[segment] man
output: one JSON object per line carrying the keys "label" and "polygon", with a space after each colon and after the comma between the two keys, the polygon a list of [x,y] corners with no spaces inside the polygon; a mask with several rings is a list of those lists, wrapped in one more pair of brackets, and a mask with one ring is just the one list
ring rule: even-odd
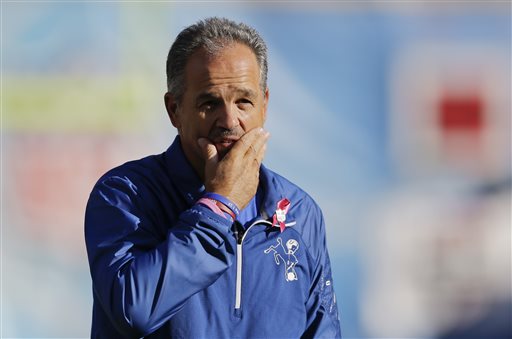
{"label": "man", "polygon": [[85,233],[93,286],[94,299],[92,333],[93,338],[233,338],[259,338],[340,337],[340,329],[325,238],[324,222],[320,209],[306,193],[285,179],[261,165],[269,134],[263,130],[269,95],[267,84],[267,59],[265,43],[253,28],[224,19],[211,18],[188,27],[179,34],[170,50],[167,62],[168,90],[165,96],[165,104],[172,123],[178,130],[178,136],[165,153],[130,162],[110,171],[99,180],[92,191],[86,210]]}

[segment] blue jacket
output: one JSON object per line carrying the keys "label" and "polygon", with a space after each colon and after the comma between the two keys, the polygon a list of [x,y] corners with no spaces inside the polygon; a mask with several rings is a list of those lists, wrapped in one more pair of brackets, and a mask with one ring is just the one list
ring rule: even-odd
{"label": "blue jacket", "polygon": [[[183,154],[178,137],[165,153],[129,162],[106,173],[96,184],[88,201],[85,219],[85,235],[93,286],[94,301],[91,337],[96,338],[305,338],[315,337],[334,338],[341,337],[322,213],[310,196],[289,181],[262,166],[257,197],[258,216],[244,225],[234,224],[196,202],[204,191],[204,187]],[[271,224],[277,202],[285,197],[291,201],[284,232]]]}

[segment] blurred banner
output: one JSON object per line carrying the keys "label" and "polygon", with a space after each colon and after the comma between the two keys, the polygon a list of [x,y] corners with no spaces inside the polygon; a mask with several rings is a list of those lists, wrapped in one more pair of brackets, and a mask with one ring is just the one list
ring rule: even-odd
{"label": "blurred banner", "polygon": [[271,135],[265,164],[303,187],[315,198],[324,211],[343,335],[347,338],[410,338],[511,337],[511,2],[320,2],[316,3],[200,2],[76,2],[1,2],[2,104],[1,322],[0,337],[20,338],[37,337],[88,337],[91,323],[92,291],[83,236],[84,211],[89,192],[101,173],[123,162],[164,151],[176,134],[166,115],[162,97],[166,89],[165,62],[170,45],[181,28],[209,15],[223,16],[255,26],[268,43],[270,101],[267,124]]}

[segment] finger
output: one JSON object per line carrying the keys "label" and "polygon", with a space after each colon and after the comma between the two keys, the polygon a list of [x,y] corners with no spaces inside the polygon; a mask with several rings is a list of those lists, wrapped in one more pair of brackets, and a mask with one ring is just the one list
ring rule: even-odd
{"label": "finger", "polygon": [[266,131],[262,131],[264,132],[256,138],[250,146],[249,144],[249,148],[246,152],[246,156],[251,157],[258,157],[258,155],[261,149],[266,143],[267,142],[270,135],[270,133]]}
{"label": "finger", "polygon": [[254,171],[257,176],[259,176],[259,169],[263,160],[266,150],[266,144],[265,144],[259,149],[258,153],[253,156],[247,158],[247,163],[252,165],[251,166],[250,168]]}
{"label": "finger", "polygon": [[243,155],[248,151],[250,147],[258,137],[262,135],[264,132],[262,128],[254,128],[246,133],[236,142],[231,151],[234,153],[237,153]]}
{"label": "finger", "polygon": [[262,163],[266,150],[267,147],[266,144],[263,144],[263,145],[259,150],[257,153],[255,160],[257,162],[258,166]]}
{"label": "finger", "polygon": [[218,161],[218,153],[216,148],[214,144],[211,143],[208,139],[204,138],[199,138],[198,141],[197,141],[202,151],[203,156],[206,165],[210,164],[211,165],[216,164]]}

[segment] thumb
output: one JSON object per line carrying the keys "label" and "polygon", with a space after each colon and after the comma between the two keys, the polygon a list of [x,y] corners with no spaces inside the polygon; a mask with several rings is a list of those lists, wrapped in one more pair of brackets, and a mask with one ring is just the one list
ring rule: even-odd
{"label": "thumb", "polygon": [[205,138],[198,138],[198,143],[202,151],[206,164],[214,164],[218,162],[218,155],[216,147]]}

